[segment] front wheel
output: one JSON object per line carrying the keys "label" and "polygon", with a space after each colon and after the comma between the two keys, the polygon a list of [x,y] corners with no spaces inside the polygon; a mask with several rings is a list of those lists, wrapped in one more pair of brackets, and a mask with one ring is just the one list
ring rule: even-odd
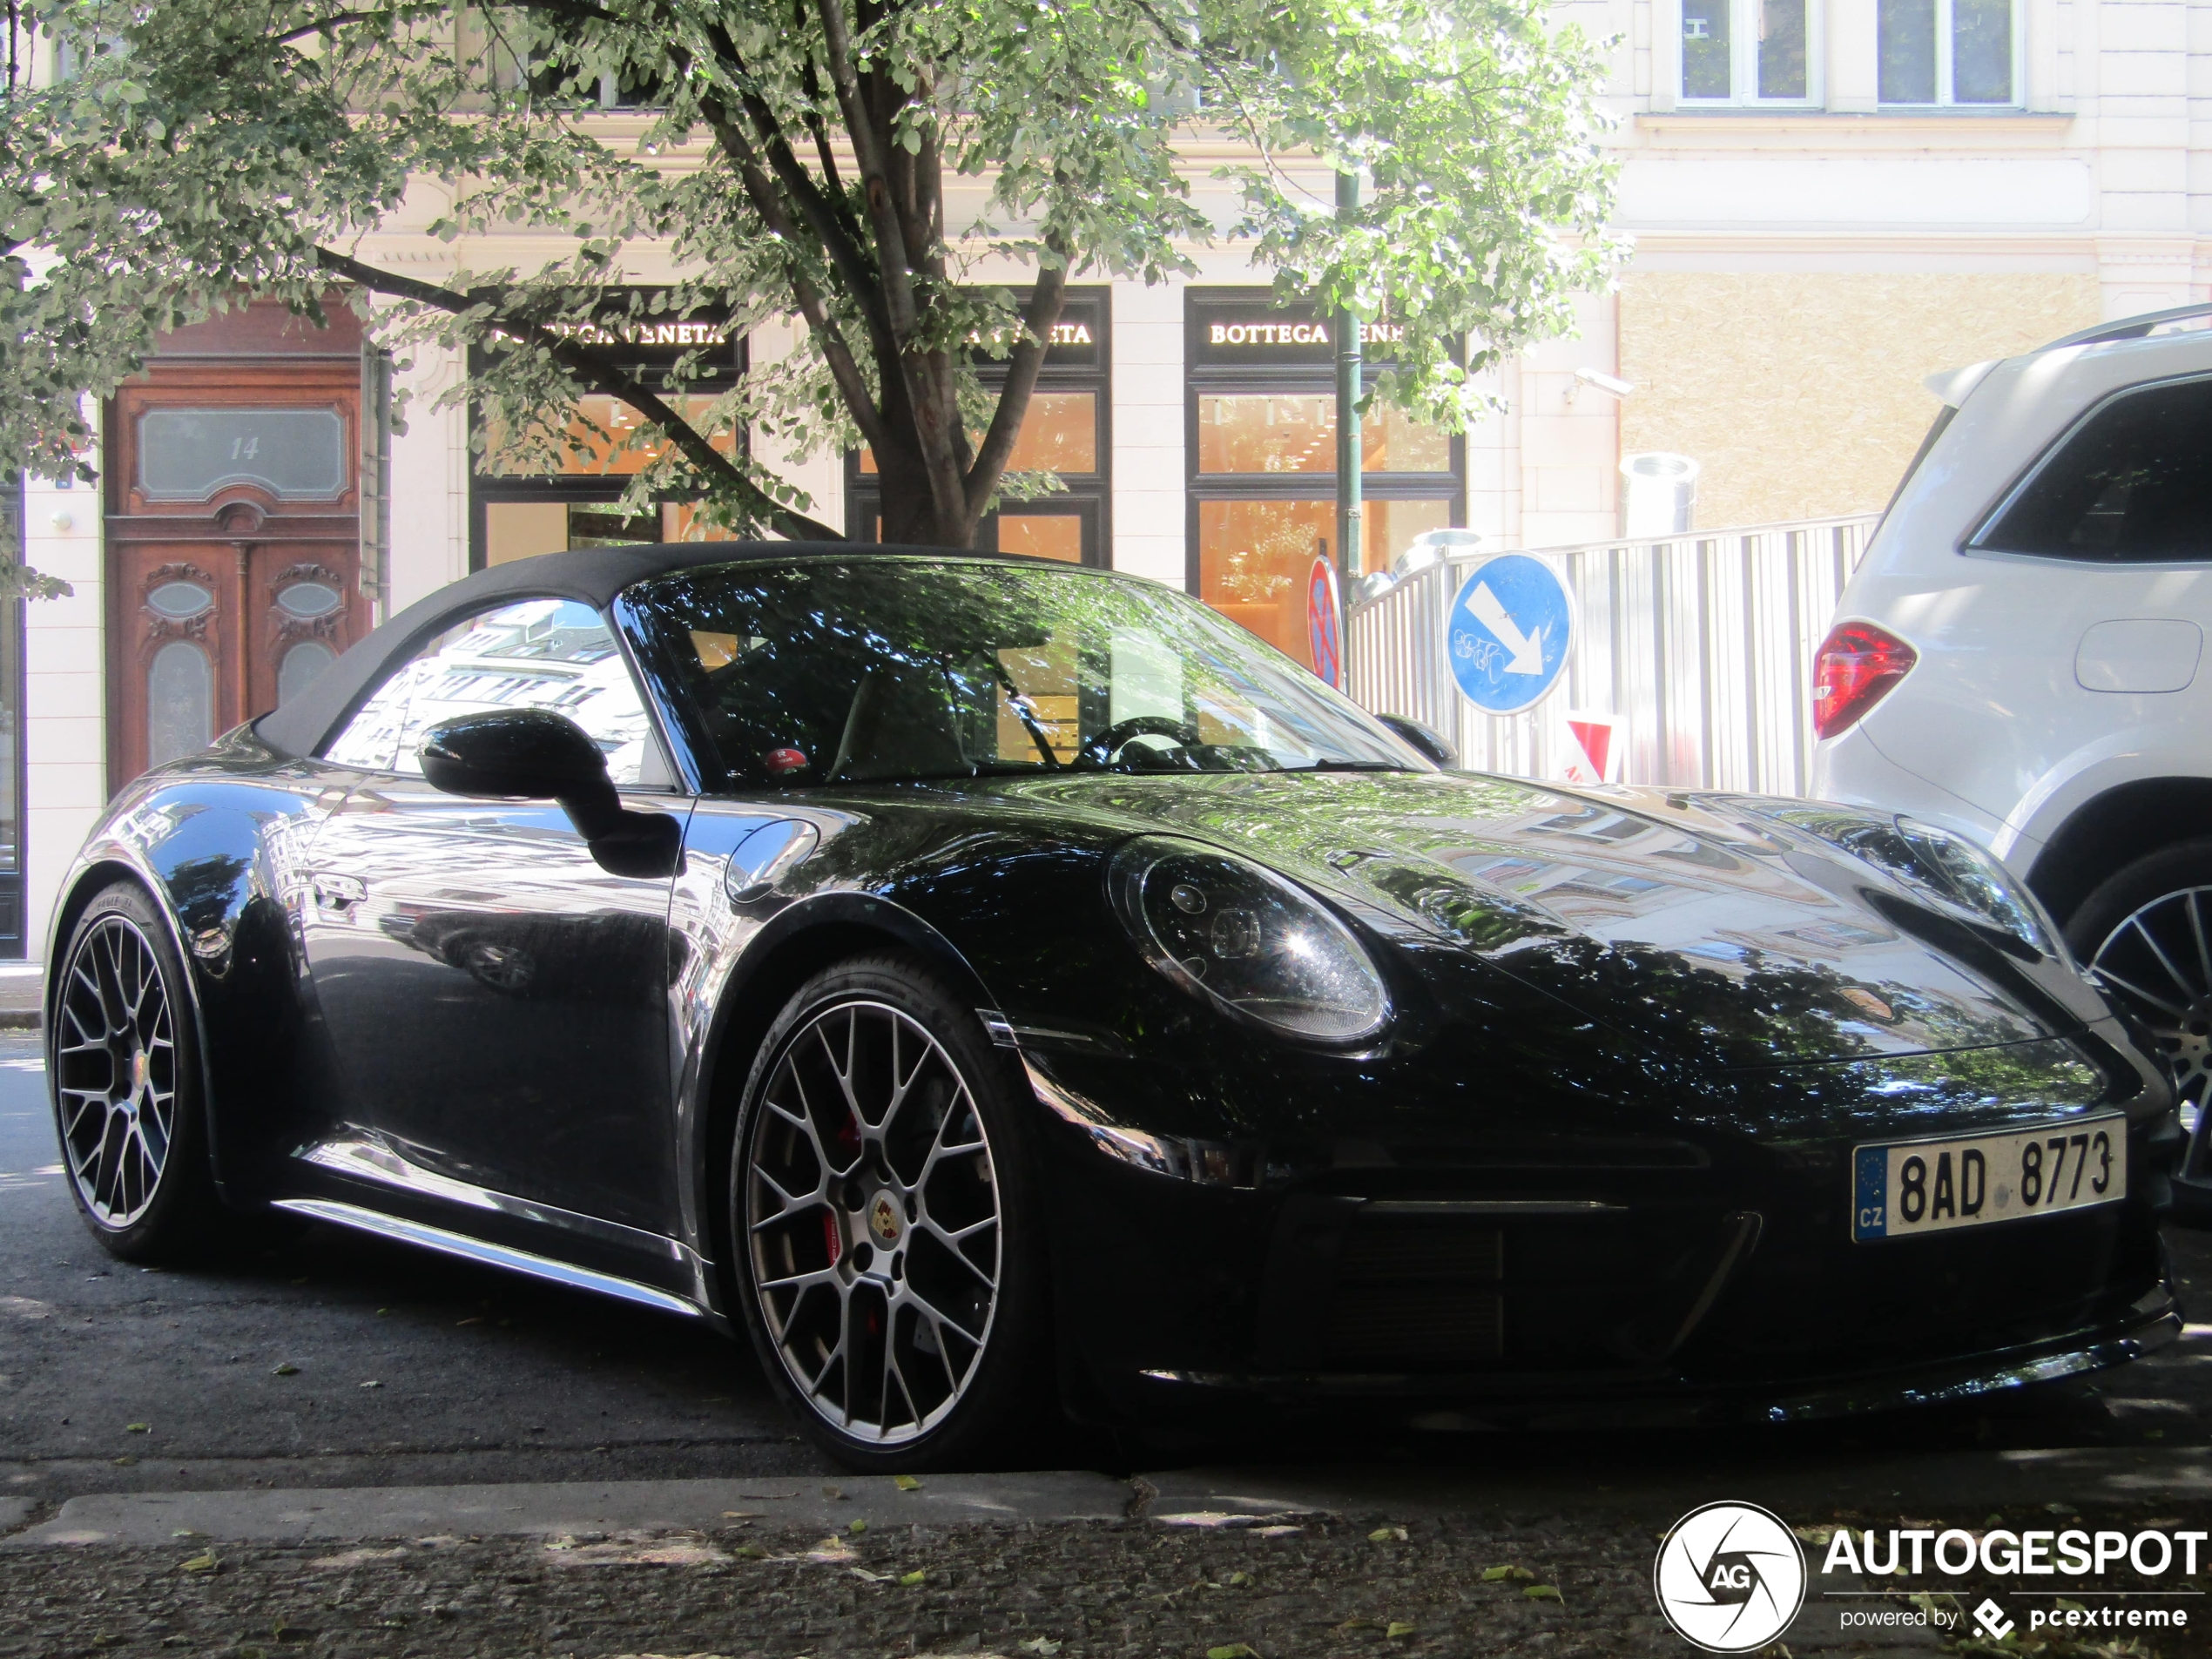
{"label": "front wheel", "polygon": [[900,957],[872,957],[834,967],[800,988],[772,1028],[750,1077],[732,1154],[727,1202],[740,1301],[755,1347],[777,1388],[816,1441],[848,1467],[875,1472],[971,1467],[1005,1460],[1022,1429],[1041,1421],[1051,1397],[1046,1262],[1022,1103],[971,1011],[927,969]]}

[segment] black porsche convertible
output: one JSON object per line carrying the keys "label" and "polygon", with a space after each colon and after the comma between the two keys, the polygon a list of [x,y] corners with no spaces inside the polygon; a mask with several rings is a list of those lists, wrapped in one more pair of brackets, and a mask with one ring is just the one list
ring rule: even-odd
{"label": "black porsche convertible", "polygon": [[55,916],[46,1022],[53,1103],[76,1203],[107,1248],[134,1261],[187,1253],[225,1229],[303,1217],[744,1329],[799,1421],[849,1464],[894,1470],[977,1462],[1028,1412],[1143,1424],[1327,1401],[1384,1420],[1465,1423],[1795,1416],[1953,1396],[2121,1362],[2178,1332],[2157,1226],[2184,1140],[2161,1068],[2072,964],[2036,903],[1971,846],[1912,822],[1805,802],[1543,784],[1459,772],[1433,733],[1372,717],[1196,601],[1146,580],[1012,557],[786,543],[615,549],[550,555],[472,575],[393,618],[280,709],[130,785],[90,836]]}

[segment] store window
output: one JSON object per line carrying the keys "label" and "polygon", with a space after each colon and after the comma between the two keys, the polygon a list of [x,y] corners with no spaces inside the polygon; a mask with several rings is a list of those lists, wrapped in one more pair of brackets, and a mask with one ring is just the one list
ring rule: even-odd
{"label": "store window", "polygon": [[[1305,588],[1314,558],[1335,559],[1335,421],[1333,347],[1327,326],[1310,313],[1276,307],[1264,291],[1193,289],[1186,299],[1190,590],[1213,608],[1310,666]],[[1361,420],[1363,509],[1359,572],[1385,570],[1423,531],[1464,523],[1465,441],[1419,423],[1395,408],[1378,408]],[[1362,348],[1372,361],[1387,358],[1391,332],[1386,325],[1370,325]]]}
{"label": "store window", "polygon": [[1681,0],[1681,99],[1689,104],[1808,105],[1819,96],[1817,44],[1819,17],[1815,0]]}
{"label": "store window", "polygon": [[[1008,470],[1056,473],[1064,489],[1044,497],[1007,502],[979,527],[976,546],[981,550],[1103,566],[1111,563],[1109,553],[1109,290],[1100,286],[1069,288],[1009,462]],[[880,485],[874,455],[865,445],[847,459],[847,524],[856,538],[881,540]],[[1003,364],[985,361],[979,367],[985,386],[995,392],[1003,379]]]}
{"label": "store window", "polygon": [[[696,502],[671,499],[631,513],[617,507],[630,479],[662,454],[666,442],[657,434],[635,441],[645,423],[629,406],[612,397],[588,394],[562,416],[516,433],[479,416],[483,445],[475,455],[472,482],[471,569],[480,569],[537,555],[577,548],[700,539]],[[686,318],[663,316],[610,321],[597,344],[619,349],[626,366],[664,391],[675,364],[689,354],[702,353],[704,378],[687,380],[669,401],[686,417],[698,418],[745,372],[745,341],[728,335],[725,323],[697,313]],[[713,441],[725,454],[738,451],[742,435],[725,433]],[[725,539],[717,531],[704,539]]]}
{"label": "store window", "polygon": [[2018,30],[2012,0],[1878,0],[1878,98],[1885,105],[2008,105],[2016,102]]}

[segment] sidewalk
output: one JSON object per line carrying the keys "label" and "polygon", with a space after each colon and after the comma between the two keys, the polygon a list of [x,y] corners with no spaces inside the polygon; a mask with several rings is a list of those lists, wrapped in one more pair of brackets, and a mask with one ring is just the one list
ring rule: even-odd
{"label": "sidewalk", "polygon": [[[1085,1472],[925,1477],[908,1489],[882,1476],[115,1494],[77,1498],[0,1547],[0,1656],[185,1652],[271,1659],[279,1652],[397,1659],[615,1659],[965,1655],[1281,1659],[1301,1655],[1676,1655],[1687,1650],[1659,1617],[1650,1583],[1658,1538],[1693,1503],[1732,1495],[1770,1502],[1804,1534],[1844,1520],[1855,1527],[2208,1526],[2207,1461],[2101,1451],[1914,1459],[1918,1468],[1947,1467],[1948,1502],[1923,1489],[1886,1506],[1817,1490],[1820,1475],[1764,1484],[1731,1471],[1679,1489],[1633,1481],[1625,1489],[1414,1469],[1189,1470],[1120,1479]],[[1911,1613],[1914,1589],[1947,1591],[1964,1604],[2048,1586],[1883,1581],[1824,1578],[1783,1640],[1791,1655],[1927,1654],[1942,1646],[1927,1627],[1867,1628],[1869,1608]],[[2194,1629],[2145,1648],[2166,1659],[2204,1649]],[[2140,1595],[2127,1570],[2069,1594]],[[30,1519],[28,1502],[0,1500],[0,1528]],[[1903,1478],[1899,1465],[1865,1464],[1868,1481]],[[2044,1649],[2053,1657],[2116,1651],[2067,1643]],[[2036,1501],[2062,1488],[2081,1507]]]}
{"label": "sidewalk", "polygon": [[44,971],[42,963],[0,963],[0,1030],[39,1028],[43,997]]}

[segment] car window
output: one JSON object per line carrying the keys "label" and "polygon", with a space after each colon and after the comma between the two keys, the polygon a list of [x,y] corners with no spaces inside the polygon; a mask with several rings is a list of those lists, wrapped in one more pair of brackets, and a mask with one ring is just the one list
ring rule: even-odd
{"label": "car window", "polygon": [[863,561],[722,566],[644,583],[625,597],[675,671],[674,703],[696,723],[694,749],[713,756],[734,786],[840,784],[1041,772],[1264,772],[1308,768],[1430,770],[1399,739],[1295,662],[1184,596],[1152,583],[1086,571],[881,556]]}
{"label": "car window", "polygon": [[2103,563],[2212,561],[2212,378],[2165,383],[2126,393],[2105,403],[2060,442],[1972,544],[1978,549]]}
{"label": "car window", "polygon": [[610,775],[618,787],[637,786],[644,777],[658,771],[658,744],[627,664],[600,615],[588,605],[561,599],[532,599],[490,608],[437,635],[385,678],[324,749],[324,758],[343,765],[420,775],[417,748],[428,727],[455,716],[501,708],[540,707],[563,714],[581,726],[607,756]]}

